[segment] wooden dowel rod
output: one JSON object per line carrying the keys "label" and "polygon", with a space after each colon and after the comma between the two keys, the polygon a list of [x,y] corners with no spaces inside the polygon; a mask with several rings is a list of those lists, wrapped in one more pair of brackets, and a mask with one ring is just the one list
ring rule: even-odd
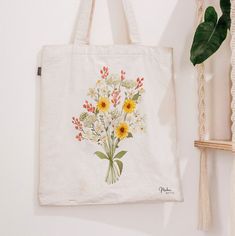
{"label": "wooden dowel rod", "polygon": [[194,141],[194,146],[200,148],[204,148],[215,149],[219,150],[232,151],[232,141],[228,140],[230,141],[216,140],[209,140],[203,141],[198,140]]}

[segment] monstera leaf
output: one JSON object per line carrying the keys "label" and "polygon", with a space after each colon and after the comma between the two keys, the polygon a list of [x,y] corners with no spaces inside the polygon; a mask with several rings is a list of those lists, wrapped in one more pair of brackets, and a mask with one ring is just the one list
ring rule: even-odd
{"label": "monstera leaf", "polygon": [[222,43],[225,39],[227,35],[227,31],[230,27],[231,22],[230,15],[230,0],[221,0],[220,3],[221,9],[223,14],[218,21],[218,17],[214,7],[208,7],[205,12],[204,20],[197,28],[194,36],[193,43],[191,49],[191,55],[190,60],[194,65],[199,64],[203,62],[218,50]]}

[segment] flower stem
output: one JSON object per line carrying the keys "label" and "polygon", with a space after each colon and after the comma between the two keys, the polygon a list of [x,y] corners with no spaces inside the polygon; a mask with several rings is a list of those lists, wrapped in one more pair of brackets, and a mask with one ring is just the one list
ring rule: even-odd
{"label": "flower stem", "polygon": [[112,159],[109,159],[109,163],[108,170],[106,175],[106,179],[105,179],[108,184],[113,184],[118,181],[119,177],[119,175],[117,171],[114,163]]}

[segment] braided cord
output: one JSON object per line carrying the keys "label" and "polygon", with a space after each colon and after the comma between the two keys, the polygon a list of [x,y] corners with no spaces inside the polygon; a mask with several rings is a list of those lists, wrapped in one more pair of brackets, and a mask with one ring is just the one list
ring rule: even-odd
{"label": "braided cord", "polygon": [[[198,229],[206,231],[210,229],[211,223],[211,206],[209,192],[208,176],[207,165],[207,154],[205,149],[200,149],[200,170],[199,185],[198,214]],[[198,78],[198,100],[199,98],[198,105],[199,115],[198,119],[199,123],[199,140],[205,140],[206,136],[206,113],[205,90],[205,80],[204,73],[205,71],[204,64],[200,64],[197,66]],[[198,24],[202,22],[203,18],[204,0],[198,0]]]}
{"label": "braided cord", "polygon": [[[231,35],[231,40],[230,44],[231,48],[231,81],[232,85],[231,90],[231,95],[232,99],[231,104],[231,108],[232,112],[231,117],[232,124],[231,128],[232,134],[232,149],[234,153],[235,151],[235,1],[233,0],[231,2],[231,29],[230,27]],[[231,176],[231,182],[230,203],[230,230],[231,228],[230,236],[235,235],[235,203],[234,199],[235,195],[235,160],[233,160],[233,166]]]}

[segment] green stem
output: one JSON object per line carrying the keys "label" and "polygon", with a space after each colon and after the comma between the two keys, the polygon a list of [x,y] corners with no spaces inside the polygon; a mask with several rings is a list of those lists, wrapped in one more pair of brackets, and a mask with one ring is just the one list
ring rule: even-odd
{"label": "green stem", "polygon": [[114,169],[118,177],[119,175],[120,177],[119,170],[116,168],[118,167],[114,164],[116,163],[113,163]]}
{"label": "green stem", "polygon": [[114,173],[113,169],[114,171],[113,166],[113,162],[109,163],[111,164],[111,172],[112,180],[112,184],[115,182]]}
{"label": "green stem", "polygon": [[115,164],[111,158],[109,161],[108,171],[107,172],[105,181],[109,184],[113,184],[117,182],[119,177],[120,176],[116,166],[115,165]]}
{"label": "green stem", "polygon": [[126,120],[127,114],[126,112],[124,116],[124,122]]}
{"label": "green stem", "polygon": [[[109,154],[108,152],[107,155],[109,156],[112,154],[110,153],[111,147],[110,142],[109,135],[107,131],[108,127],[107,130],[104,122],[104,120],[101,120],[102,124],[103,124],[104,130],[105,130],[108,143]],[[104,114],[104,116],[105,116],[105,115]]]}
{"label": "green stem", "polygon": [[110,170],[110,166],[109,164],[106,176],[106,179],[105,179],[108,184]]}

